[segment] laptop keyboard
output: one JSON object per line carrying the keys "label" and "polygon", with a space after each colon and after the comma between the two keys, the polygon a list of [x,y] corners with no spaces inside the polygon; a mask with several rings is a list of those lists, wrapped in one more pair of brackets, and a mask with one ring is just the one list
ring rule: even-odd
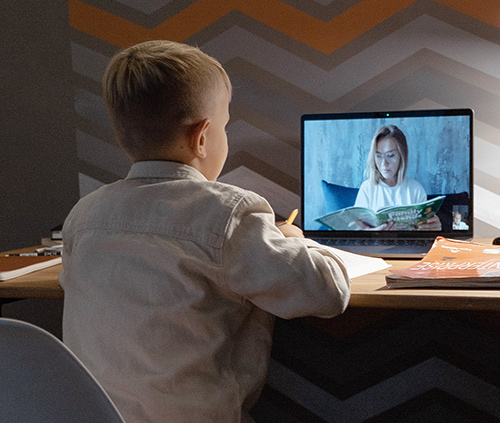
{"label": "laptop keyboard", "polygon": [[423,239],[402,239],[398,238],[392,239],[378,239],[374,238],[366,239],[355,239],[349,238],[345,239],[342,238],[338,239],[320,239],[318,240],[320,243],[334,247],[349,246],[388,246],[393,247],[402,246],[400,247],[408,246],[431,247],[434,241],[435,240]]}

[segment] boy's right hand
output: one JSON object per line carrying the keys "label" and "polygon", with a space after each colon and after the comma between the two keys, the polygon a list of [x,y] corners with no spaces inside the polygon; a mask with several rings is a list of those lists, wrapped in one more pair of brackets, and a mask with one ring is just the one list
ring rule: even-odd
{"label": "boy's right hand", "polygon": [[285,237],[293,237],[304,238],[304,235],[302,230],[298,227],[294,225],[286,224],[284,222],[280,222],[278,223],[277,224],[277,228],[282,232]]}

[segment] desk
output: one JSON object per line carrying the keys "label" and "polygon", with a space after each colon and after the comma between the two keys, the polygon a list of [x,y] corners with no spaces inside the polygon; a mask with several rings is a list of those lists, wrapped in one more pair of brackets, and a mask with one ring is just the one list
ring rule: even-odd
{"label": "desk", "polygon": [[[387,289],[385,282],[385,276],[390,273],[388,269],[353,279],[349,307],[404,309],[480,310],[500,311],[500,290],[483,290],[469,289],[465,290],[443,289]],[[0,299],[60,299],[64,298],[64,293],[58,282],[58,275],[62,269],[62,265],[58,265],[29,274],[0,283]],[[394,268],[405,268],[416,262],[415,260],[386,260]]]}
{"label": "desk", "polygon": [[34,272],[12,279],[0,282],[0,300],[11,299],[64,299],[64,293],[58,281],[59,272],[63,269],[61,264]]}
{"label": "desk", "polygon": [[[57,265],[48,268],[5,281],[0,281],[0,300],[31,299],[64,299],[64,293],[58,281],[59,272],[62,270],[62,265]],[[7,251],[2,254],[31,252],[40,247],[39,245],[34,247]]]}
{"label": "desk", "polygon": [[[478,290],[408,289],[388,290],[384,284],[388,269],[353,279],[350,305],[344,314],[332,319],[277,319],[273,344],[272,360],[267,385],[254,411],[257,421],[266,421],[269,411],[293,414],[296,407],[334,422],[352,419],[354,411],[359,421],[395,411],[415,417],[414,421],[425,421],[416,411],[428,404],[446,408],[451,401],[452,407],[442,420],[457,421],[454,409],[478,412],[493,418],[500,417],[500,411],[496,410],[500,385],[496,379],[500,348],[498,314],[500,307],[500,290]],[[49,268],[0,283],[0,299],[43,298],[62,299],[64,294],[57,280],[62,264]],[[407,267],[416,261],[404,260],[387,261],[395,268]],[[398,421],[389,415],[386,421]],[[259,406],[263,419],[259,419]],[[292,420],[292,416],[279,421]]]}

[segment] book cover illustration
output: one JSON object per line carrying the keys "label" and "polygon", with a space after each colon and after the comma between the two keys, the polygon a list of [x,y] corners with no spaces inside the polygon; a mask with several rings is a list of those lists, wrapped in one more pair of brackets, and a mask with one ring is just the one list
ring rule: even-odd
{"label": "book cover illustration", "polygon": [[417,263],[405,269],[390,269],[391,275],[386,277],[387,286],[393,287],[442,286],[459,287],[495,287],[500,286],[500,246],[437,237],[432,247],[423,259]]}
{"label": "book cover illustration", "polygon": [[432,217],[439,211],[445,196],[439,196],[423,202],[410,205],[388,207],[375,212],[370,209],[362,207],[350,207],[330,213],[315,220],[333,230],[342,230],[346,231],[361,230],[355,220],[362,220],[374,228],[392,220],[395,224],[394,230],[416,230],[418,222],[423,222]]}

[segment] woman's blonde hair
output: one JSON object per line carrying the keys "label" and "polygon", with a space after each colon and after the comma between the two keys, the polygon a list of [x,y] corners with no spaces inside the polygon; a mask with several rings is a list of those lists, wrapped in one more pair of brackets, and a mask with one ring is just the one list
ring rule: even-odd
{"label": "woman's blonde hair", "polygon": [[408,152],[408,147],[406,137],[402,131],[396,125],[387,125],[380,128],[375,134],[372,140],[370,151],[367,160],[367,166],[365,172],[365,178],[370,179],[373,183],[378,184],[383,178],[377,167],[375,158],[376,154],[377,145],[379,141],[385,138],[390,138],[394,140],[396,144],[398,152],[401,158],[397,176],[397,184],[401,184],[405,179],[407,170]]}
{"label": "woman's blonde hair", "polygon": [[161,40],[140,43],[119,52],[112,59],[103,76],[103,94],[119,144],[132,159],[153,158],[170,140],[174,140],[181,132],[185,125],[205,117],[218,90],[225,88],[231,93],[231,84],[227,74],[219,62],[199,49],[185,44]]}

